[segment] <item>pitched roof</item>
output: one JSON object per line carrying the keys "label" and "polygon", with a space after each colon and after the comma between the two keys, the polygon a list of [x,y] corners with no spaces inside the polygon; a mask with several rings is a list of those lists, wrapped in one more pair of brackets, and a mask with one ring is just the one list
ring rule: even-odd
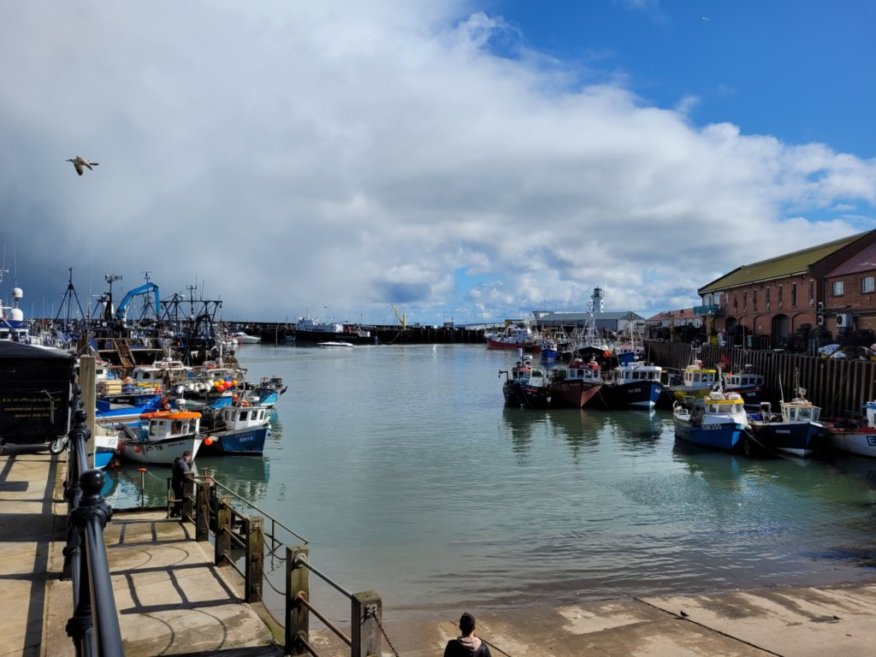
{"label": "pitched roof", "polygon": [[860,233],[837,240],[766,260],[742,266],[715,280],[698,290],[700,295],[716,291],[768,280],[804,273],[809,267],[862,237],[871,231]]}
{"label": "pitched roof", "polygon": [[[550,312],[538,318],[538,322],[566,322],[568,323],[588,321],[590,317],[590,312]],[[631,311],[608,311],[599,313],[594,315],[595,321],[606,320],[612,321],[621,320],[632,320],[636,321],[644,319],[639,315]]]}

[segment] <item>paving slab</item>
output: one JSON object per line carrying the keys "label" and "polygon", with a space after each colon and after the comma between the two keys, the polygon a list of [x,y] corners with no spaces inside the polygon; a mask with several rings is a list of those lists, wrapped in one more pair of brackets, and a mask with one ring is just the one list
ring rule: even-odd
{"label": "paving slab", "polygon": [[52,495],[56,466],[49,452],[34,448],[10,446],[0,449],[0,548],[0,633],[3,639],[0,643],[0,656],[39,657],[42,640],[44,611],[46,596],[46,575],[53,532]]}

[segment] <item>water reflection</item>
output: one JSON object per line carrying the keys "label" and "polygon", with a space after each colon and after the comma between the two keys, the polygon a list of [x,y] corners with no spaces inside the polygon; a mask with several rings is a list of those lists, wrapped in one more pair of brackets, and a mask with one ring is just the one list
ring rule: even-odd
{"label": "water reflection", "polygon": [[214,456],[198,458],[198,465],[199,473],[204,474],[208,469],[219,484],[232,493],[256,504],[265,497],[269,476],[269,460],[263,457],[253,456]]}
{"label": "water reflection", "polygon": [[[168,479],[171,475],[171,468],[156,466],[141,467],[125,463],[122,467],[105,471],[104,495],[115,508],[124,509],[143,507],[161,507],[167,504],[167,493]],[[253,456],[214,456],[212,457],[198,457],[194,464],[193,471],[195,475],[204,475],[209,471],[218,481],[233,493],[255,503],[264,498],[269,480],[269,460],[263,457]]]}
{"label": "water reflection", "polygon": [[665,430],[665,413],[661,412],[644,410],[626,410],[622,411],[603,411],[607,416],[607,426],[611,427],[615,439],[623,452],[632,453],[645,453],[654,451]]}
{"label": "water reflection", "polygon": [[584,449],[595,449],[603,432],[607,415],[603,413],[593,414],[589,412],[575,409],[561,409],[534,412],[528,409],[518,408],[504,408],[503,417],[504,425],[511,438],[513,451],[518,454],[524,454],[531,448],[533,434],[541,437],[560,436],[569,446],[575,457]]}

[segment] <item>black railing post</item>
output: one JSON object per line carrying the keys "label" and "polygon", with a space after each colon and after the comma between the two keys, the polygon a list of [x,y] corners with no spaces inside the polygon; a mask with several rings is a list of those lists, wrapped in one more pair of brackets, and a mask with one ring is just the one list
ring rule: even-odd
{"label": "black railing post", "polygon": [[[90,606],[92,619],[89,645],[102,657],[123,655],[121,635],[103,533],[106,522],[112,518],[112,507],[100,496],[105,477],[100,470],[89,470],[81,474],[82,497],[78,508],[74,510],[71,520],[81,532],[85,551],[83,575],[88,574],[81,588],[88,598],[82,602]],[[78,607],[74,619],[80,615]]]}

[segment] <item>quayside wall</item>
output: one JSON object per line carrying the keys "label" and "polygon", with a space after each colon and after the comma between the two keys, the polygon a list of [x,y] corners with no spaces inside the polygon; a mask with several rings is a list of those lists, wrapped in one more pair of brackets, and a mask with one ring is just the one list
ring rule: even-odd
{"label": "quayside wall", "polygon": [[660,341],[646,341],[647,360],[668,369],[680,370],[692,362],[692,357],[698,358],[708,367],[729,360],[732,372],[750,365],[752,371],[764,375],[768,398],[775,402],[784,394],[784,399],[791,399],[796,386],[804,388],[808,399],[822,408],[822,417],[835,417],[862,413],[862,404],[876,398],[876,362],[862,359],[835,359],[771,350],[755,350],[738,347],[716,347],[705,345],[695,350],[690,344]]}

